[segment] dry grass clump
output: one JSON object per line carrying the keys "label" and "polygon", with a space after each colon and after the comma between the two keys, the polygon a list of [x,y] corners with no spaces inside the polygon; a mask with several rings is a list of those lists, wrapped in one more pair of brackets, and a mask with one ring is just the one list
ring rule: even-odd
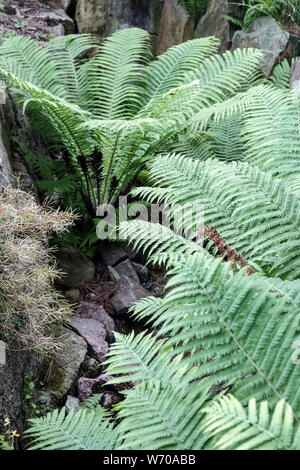
{"label": "dry grass clump", "polygon": [[47,245],[47,238],[52,232],[61,233],[67,230],[74,220],[73,214],[69,212],[54,211],[45,206],[39,206],[31,195],[15,189],[7,189],[0,194],[0,335],[5,341],[17,340],[21,347],[32,349],[45,354],[58,352],[61,346],[50,327],[57,324],[61,324],[68,319],[71,313],[69,308],[63,298],[53,287],[53,281],[59,274],[55,267],[54,259]]}

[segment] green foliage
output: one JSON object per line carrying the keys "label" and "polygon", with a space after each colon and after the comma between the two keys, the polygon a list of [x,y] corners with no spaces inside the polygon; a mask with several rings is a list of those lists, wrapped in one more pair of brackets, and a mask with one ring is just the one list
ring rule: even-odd
{"label": "green foliage", "polygon": [[251,24],[257,17],[266,15],[271,17],[273,17],[278,23],[283,15],[288,22],[300,25],[300,15],[299,10],[300,4],[299,0],[241,0],[240,6],[243,8],[244,12],[243,20],[241,21],[237,20],[236,18],[225,15],[224,16],[237,26],[245,29],[251,25]]}
{"label": "green foliage", "polygon": [[[186,42],[174,47],[155,60],[151,61],[149,35],[144,31],[134,28],[119,31],[99,45],[90,35],[72,35],[53,39],[45,46],[41,46],[31,39],[17,37],[6,40],[0,48],[0,76],[18,95],[18,100],[53,149],[64,149],[64,161],[69,175],[77,181],[80,188],[80,195],[90,213],[93,217],[98,203],[115,202],[119,194],[123,192],[148,160],[153,158],[156,152],[188,128],[195,117],[195,126],[199,121],[198,114],[200,110],[225,100],[246,89],[256,75],[260,52],[247,50],[226,53],[223,57],[213,55],[219,42],[214,38],[204,38]],[[69,180],[62,179],[63,185],[67,184]],[[57,187],[59,178],[53,178]]]}
{"label": "green foliage", "polygon": [[180,4],[182,4],[190,15],[194,18],[196,22],[197,22],[206,11],[208,3],[208,0],[178,0]]}
{"label": "green foliage", "polygon": [[118,434],[109,421],[107,413],[99,406],[93,409],[81,407],[75,412],[72,410],[67,416],[64,407],[60,412],[56,409],[51,415],[50,413],[43,417],[30,420],[31,428],[27,433],[33,439],[30,449],[59,450],[111,450],[115,449]]}
{"label": "green foliage", "polygon": [[242,407],[240,403],[233,396],[229,395],[217,401],[205,410],[206,416],[202,423],[202,431],[210,434],[213,438],[209,447],[213,449],[222,450],[234,449],[239,450],[295,450],[299,449],[299,429],[295,423],[292,411],[289,405],[282,400],[278,402],[272,415],[270,415],[267,402],[262,402],[258,410],[255,398],[253,398],[249,401],[248,410]]}

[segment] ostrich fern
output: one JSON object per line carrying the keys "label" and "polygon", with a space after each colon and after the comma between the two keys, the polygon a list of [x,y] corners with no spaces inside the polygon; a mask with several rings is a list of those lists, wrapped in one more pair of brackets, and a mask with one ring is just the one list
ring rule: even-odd
{"label": "ostrich fern", "polygon": [[193,116],[206,107],[225,101],[246,88],[256,74],[260,53],[251,49],[227,53],[222,57],[214,55],[218,43],[215,38],[203,38],[187,42],[174,47],[155,60],[151,61],[149,34],[142,30],[133,28],[118,31],[99,45],[90,35],[72,35],[53,39],[45,46],[41,46],[31,39],[20,37],[7,39],[0,48],[0,78],[6,82],[10,89],[17,93],[18,100],[40,130],[45,139],[55,148],[60,147],[64,149],[66,164],[69,171],[73,172],[80,182],[82,197],[92,214],[99,203],[114,202],[120,193],[124,191],[145,162],[153,157],[157,151],[172,141],[174,137],[189,126]]}

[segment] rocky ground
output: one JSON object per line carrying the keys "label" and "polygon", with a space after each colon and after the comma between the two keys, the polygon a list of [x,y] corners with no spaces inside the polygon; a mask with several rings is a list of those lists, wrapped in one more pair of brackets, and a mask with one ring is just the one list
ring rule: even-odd
{"label": "rocky ground", "polygon": [[14,34],[19,34],[36,39],[40,41],[46,41],[53,37],[73,33],[75,29],[73,21],[66,13],[63,8],[63,4],[59,0],[50,2],[35,0],[2,0],[0,3],[0,29],[2,37]]}
{"label": "rocky ground", "polygon": [[164,271],[150,270],[142,263],[143,258],[132,251],[130,247],[125,244],[120,245],[103,243],[100,246],[100,252],[95,262],[82,257],[76,250],[67,246],[61,249],[58,255],[59,267],[66,273],[59,282],[59,287],[70,302],[74,307],[74,315],[60,334],[65,335],[66,344],[59,360],[44,361],[34,393],[34,401],[39,411],[44,413],[65,404],[68,409],[78,406],[79,402],[88,398],[95,393],[102,393],[101,404],[106,407],[110,407],[121,399],[120,391],[130,387],[130,383],[120,386],[105,385],[111,378],[105,375],[104,360],[115,331],[128,335],[133,329],[137,332],[143,331],[144,325],[135,322],[130,318],[129,310],[137,301],[150,295],[162,296],[166,281]]}

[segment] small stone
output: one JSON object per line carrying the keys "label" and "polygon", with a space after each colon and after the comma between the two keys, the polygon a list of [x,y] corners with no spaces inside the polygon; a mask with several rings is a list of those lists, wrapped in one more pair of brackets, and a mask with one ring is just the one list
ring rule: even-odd
{"label": "small stone", "polygon": [[130,308],[138,301],[150,295],[150,293],[146,290],[138,283],[122,275],[117,286],[116,294],[112,297],[111,301],[117,315],[121,316],[127,313]]}
{"label": "small stone", "polygon": [[81,301],[78,307],[77,306],[77,311],[81,318],[91,319],[95,320],[103,325],[106,331],[107,335],[111,335],[115,328],[115,325],[113,320],[108,314],[105,310],[103,306],[99,305],[89,302],[85,301]]}
{"label": "small stone", "polygon": [[116,270],[111,266],[109,266],[107,267],[110,280],[117,283],[118,281],[119,283],[120,277],[120,276]]}
{"label": "small stone", "polygon": [[67,413],[69,413],[73,409],[75,413],[77,411],[80,405],[79,400],[77,397],[74,397],[68,394],[65,406]]}
{"label": "small stone", "polygon": [[100,246],[100,252],[103,259],[106,265],[114,267],[119,263],[123,261],[127,258],[127,255],[125,251],[117,245],[111,243],[105,242]]}
{"label": "small stone", "polygon": [[126,260],[117,265],[114,269],[119,274],[119,278],[120,280],[120,276],[124,276],[130,279],[135,282],[139,283],[139,278],[132,264],[129,259],[126,259]]}
{"label": "small stone", "polygon": [[132,262],[132,265],[138,275],[139,278],[142,283],[146,283],[148,281],[149,277],[149,273],[148,269],[144,265],[134,262]]}
{"label": "small stone", "polygon": [[77,331],[78,334],[87,342],[91,349],[94,356],[101,362],[107,353],[108,349],[108,344],[105,340],[106,336],[106,331],[102,323],[95,320],[77,317],[72,317],[69,321],[70,326]]}

